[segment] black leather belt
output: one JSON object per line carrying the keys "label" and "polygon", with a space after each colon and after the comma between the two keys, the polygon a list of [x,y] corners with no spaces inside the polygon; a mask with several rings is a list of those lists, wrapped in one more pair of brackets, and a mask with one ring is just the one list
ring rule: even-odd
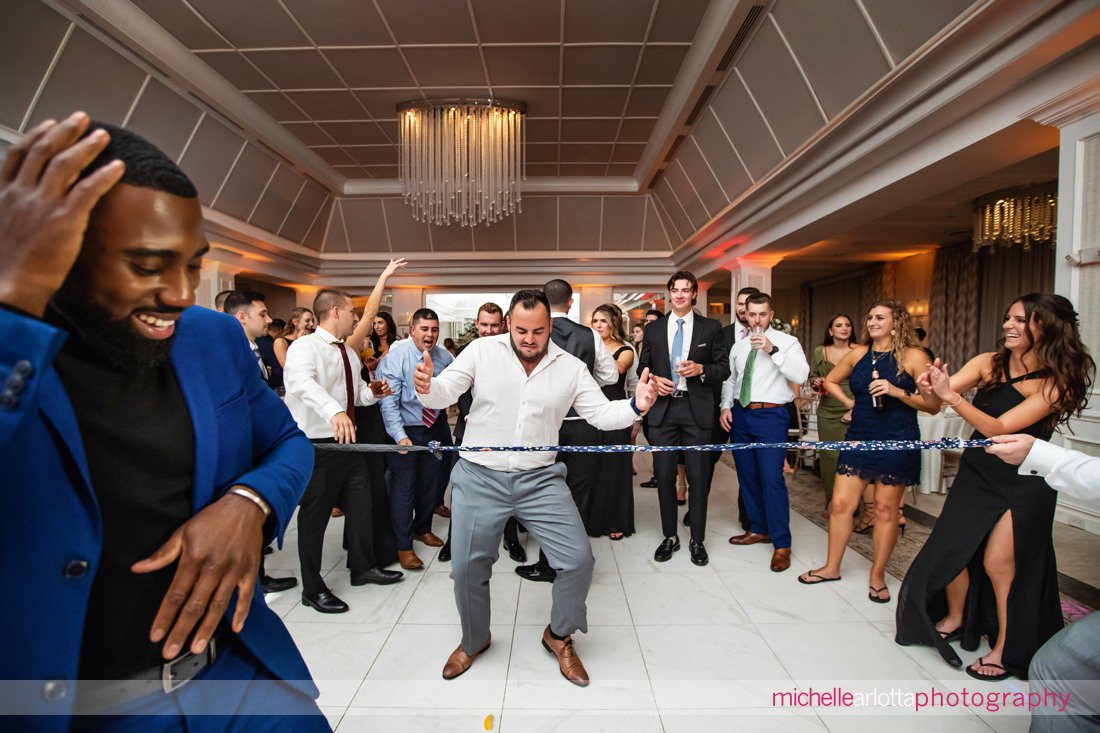
{"label": "black leather belt", "polygon": [[752,410],[763,409],[768,408],[785,407],[785,404],[764,402],[751,402],[746,405],[742,405],[743,409]]}
{"label": "black leather belt", "polygon": [[105,710],[157,692],[169,695],[181,688],[214,662],[220,652],[224,652],[232,642],[234,636],[230,630],[219,627],[201,654],[186,652],[168,662],[145,670],[122,680],[80,680],[77,689],[77,714],[86,714]]}
{"label": "black leather belt", "polygon": [[688,395],[688,390],[676,390],[669,396],[672,398],[679,398],[684,397]]}

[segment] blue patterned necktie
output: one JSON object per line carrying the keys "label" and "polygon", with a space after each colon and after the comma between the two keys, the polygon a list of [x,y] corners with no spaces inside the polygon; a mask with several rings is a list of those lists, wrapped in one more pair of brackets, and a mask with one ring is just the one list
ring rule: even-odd
{"label": "blue patterned necktie", "polygon": [[677,330],[674,336],[670,360],[671,368],[674,373],[680,360],[683,346],[683,332],[684,318],[677,318]]}

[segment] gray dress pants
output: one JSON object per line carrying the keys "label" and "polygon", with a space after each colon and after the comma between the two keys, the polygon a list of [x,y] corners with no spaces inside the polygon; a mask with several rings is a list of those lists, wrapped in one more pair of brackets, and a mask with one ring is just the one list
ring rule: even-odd
{"label": "gray dress pants", "polygon": [[557,575],[552,592],[553,602],[550,623],[552,631],[561,636],[587,630],[586,600],[592,579],[594,556],[580,516],[565,480],[566,468],[561,462],[537,469],[509,473],[489,469],[462,458],[452,470],[452,573],[456,602],[462,625],[462,648],[471,655],[482,649],[490,634],[490,581],[493,565],[498,557],[502,529],[508,518],[514,515],[540,543]]}
{"label": "gray dress pants", "polygon": [[1032,658],[1028,672],[1031,700],[1038,704],[1032,712],[1030,733],[1055,733],[1100,731],[1100,612],[1094,612],[1064,628],[1048,640]]}

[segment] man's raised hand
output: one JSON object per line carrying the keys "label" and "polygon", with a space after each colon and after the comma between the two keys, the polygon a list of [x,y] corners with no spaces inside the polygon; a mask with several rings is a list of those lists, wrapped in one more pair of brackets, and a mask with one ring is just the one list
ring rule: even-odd
{"label": "man's raised hand", "polygon": [[657,398],[657,390],[651,378],[650,371],[648,367],[643,370],[635,391],[635,404],[637,408],[643,412],[648,411],[653,405]]}
{"label": "man's raised hand", "polygon": [[424,394],[429,394],[431,382],[434,372],[433,363],[429,352],[425,350],[423,356],[421,363],[416,366],[414,373],[414,387],[417,393]]}
{"label": "man's raised hand", "polygon": [[100,154],[109,142],[109,135],[101,129],[81,139],[90,121],[85,113],[78,111],[60,123],[48,119],[28,133],[8,151],[0,169],[0,256],[5,264],[0,270],[0,301],[33,314],[42,316],[48,302],[61,286],[78,256],[91,211],[104,194],[119,181],[125,169],[121,161],[114,161],[76,184],[80,172]]}

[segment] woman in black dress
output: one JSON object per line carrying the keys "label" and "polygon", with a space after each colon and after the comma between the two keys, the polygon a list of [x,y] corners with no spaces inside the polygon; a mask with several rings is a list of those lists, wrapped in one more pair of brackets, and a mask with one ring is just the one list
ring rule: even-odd
{"label": "woman in black dress", "polygon": [[[958,474],[932,534],[910,568],[899,595],[896,643],[933,645],[951,666],[962,666],[962,661],[948,642],[959,639],[964,650],[977,650],[981,635],[989,638],[991,651],[966,668],[977,679],[998,680],[1013,674],[1025,679],[1030,660],[1039,647],[1063,626],[1051,532],[1057,495],[1040,477],[1020,476],[1016,469],[977,447],[965,450]],[[1020,298],[1010,306],[1003,325],[1004,337],[997,351],[977,356],[950,378],[945,367],[930,369],[920,380],[920,388],[953,407],[975,430],[973,439],[1009,433],[1027,433],[1047,440],[1056,426],[1084,409],[1095,366],[1080,338],[1074,306],[1063,296],[1033,293]],[[975,386],[979,388],[972,405],[960,395]]]}
{"label": "woman in black dress", "polygon": [[[589,503],[588,516],[583,517],[586,529],[590,536],[608,535],[611,540],[619,540],[634,533],[632,453],[608,453],[601,456],[595,491]],[[615,304],[604,304],[594,310],[590,323],[603,340],[605,349],[613,356],[619,373],[619,379],[615,384],[603,386],[602,391],[609,400],[626,399],[626,372],[634,366],[635,352],[627,342],[621,310]],[[620,430],[600,432],[600,445],[623,445],[631,443],[631,427]]]}
{"label": "woman in black dress", "polygon": [[[937,400],[916,394],[916,378],[927,370],[928,362],[915,337],[909,316],[902,304],[894,299],[874,303],[867,313],[863,344],[851,350],[826,376],[824,383],[827,393],[852,410],[851,424],[847,431],[847,440],[919,440],[917,409],[935,413],[940,408]],[[869,577],[869,601],[885,604],[891,599],[885,581],[886,565],[897,541],[901,503],[906,486],[919,483],[920,455],[918,450],[892,451],[840,451],[833,493],[829,508],[828,556],[825,565],[799,576],[799,582],[808,585],[839,580],[842,559],[853,530],[854,514],[867,487],[873,484],[875,512],[872,565]],[[848,397],[840,385],[846,380],[854,397]]]}

